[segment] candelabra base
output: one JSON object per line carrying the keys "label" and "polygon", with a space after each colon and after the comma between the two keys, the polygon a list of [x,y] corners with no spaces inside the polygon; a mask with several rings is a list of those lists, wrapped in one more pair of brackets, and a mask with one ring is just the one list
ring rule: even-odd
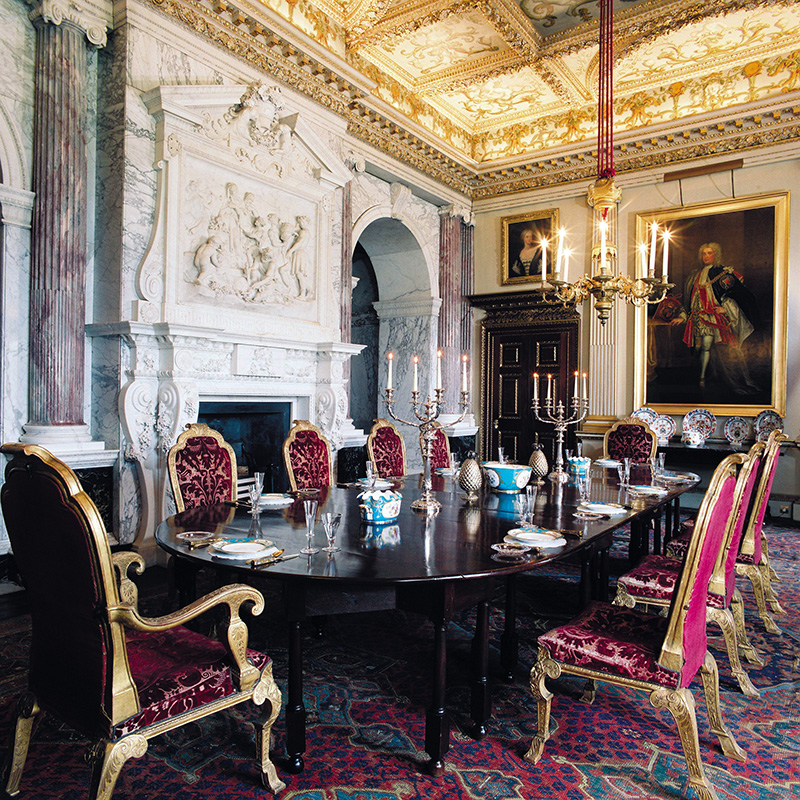
{"label": "candelabra base", "polygon": [[569,479],[568,473],[560,469],[556,469],[547,476],[550,481],[554,483],[566,483]]}
{"label": "candelabra base", "polygon": [[426,511],[433,510],[437,512],[441,509],[442,504],[434,498],[422,495],[424,496],[419,498],[411,503],[411,508],[415,510],[422,510]]}

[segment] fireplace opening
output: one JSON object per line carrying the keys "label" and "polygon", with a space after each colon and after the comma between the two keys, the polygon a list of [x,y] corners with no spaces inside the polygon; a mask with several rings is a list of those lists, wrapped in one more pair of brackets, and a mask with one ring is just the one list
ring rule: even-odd
{"label": "fireplace opening", "polygon": [[282,446],[291,427],[291,404],[287,402],[242,402],[211,401],[200,403],[198,421],[204,423],[221,434],[235,451],[239,478],[246,478],[257,472],[264,472],[264,491],[281,492],[288,488],[289,482],[283,463]]}

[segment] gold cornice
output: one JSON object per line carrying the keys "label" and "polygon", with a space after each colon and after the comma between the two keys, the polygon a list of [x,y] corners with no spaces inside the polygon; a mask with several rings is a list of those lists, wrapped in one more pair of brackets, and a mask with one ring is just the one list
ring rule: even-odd
{"label": "gold cornice", "polygon": [[[442,140],[413,131],[413,114],[406,114],[408,122],[390,118],[376,109],[374,100],[346,76],[306,54],[284,36],[268,28],[265,20],[222,0],[142,0],[216,46],[277,79],[347,119],[348,133],[476,201],[544,187],[594,179],[596,168],[593,142],[580,142],[566,155],[562,147],[557,157],[541,150],[535,160],[511,162],[489,169],[479,169],[470,152],[461,162],[446,153]],[[628,140],[614,148],[617,173],[632,172],[755,150],[763,147],[800,142],[800,108],[795,98],[787,97],[782,106],[774,105],[768,112],[737,114],[737,108],[726,111],[726,120],[704,125],[698,123],[670,132],[643,136],[637,141],[628,133]],[[434,130],[457,134],[454,124],[433,108],[415,99],[412,111],[433,121]],[[370,76],[369,63],[355,57],[348,66],[362,75]],[[727,5],[752,7],[767,4],[767,0],[728,0]]]}

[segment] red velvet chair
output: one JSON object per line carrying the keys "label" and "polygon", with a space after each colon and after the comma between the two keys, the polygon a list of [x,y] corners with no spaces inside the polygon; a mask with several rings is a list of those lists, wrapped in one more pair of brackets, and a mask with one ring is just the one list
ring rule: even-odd
{"label": "red velvet chair", "polygon": [[181,433],[168,455],[168,473],[178,513],[199,506],[207,506],[226,501],[237,501],[237,470],[235,452],[218,432],[201,423],[189,424],[185,431]]}
{"label": "red velvet chair", "polygon": [[400,477],[406,475],[406,454],[404,440],[395,425],[383,418],[378,418],[372,427],[367,440],[367,454],[375,468],[377,476],[381,478]]}
{"label": "red velvet chair", "polygon": [[[451,452],[450,450],[449,439],[442,425],[435,420],[432,425],[435,436],[433,443],[433,448],[430,465],[432,471],[439,469],[446,469],[450,467]],[[420,436],[420,447],[423,448],[423,443],[422,436]]]}
{"label": "red velvet chair", "polygon": [[[649,692],[649,701],[654,708],[667,708],[675,719],[687,764],[690,785],[702,800],[716,800],[717,794],[703,771],[694,702],[689,686],[699,671],[702,677],[710,729],[718,738],[725,756],[741,760],[747,758],[725,726],[721,717],[717,665],[707,649],[706,630],[706,597],[711,576],[732,513],[738,462],[730,456],[715,471],[699,511],[697,531],[691,542],[667,617],[602,602],[594,602],[573,621],[538,636],[539,653],[537,662],[531,671],[530,684],[538,705],[538,729],[524,758],[534,763],[539,762],[550,733],[550,709],[553,695],[546,686],[546,677],[557,678],[563,673],[585,677],[592,683],[602,681]],[[607,729],[597,735],[608,735]]]}
{"label": "red velvet chair", "polygon": [[[10,541],[30,601],[32,630],[28,690],[18,701],[10,748],[2,782],[10,796],[18,792],[36,714],[50,712],[92,741],[86,756],[92,765],[89,799],[108,800],[126,759],[144,756],[150,738],[242,702],[266,703],[264,720],[257,733],[256,759],[264,785],[276,793],[284,788],[269,757],[270,731],[280,709],[280,692],[272,676],[272,663],[267,655],[247,648],[248,629],[239,614],[242,606],[252,606],[252,613],[260,614],[264,607],[263,595],[248,585],[226,586],[167,616],[146,619],[137,611],[135,586],[126,573],[131,565],[141,573],[144,561],[135,553],[111,554],[101,517],[70,468],[38,445],[4,444],[0,450],[13,458],[7,466],[0,501]],[[189,630],[182,625],[212,608],[228,607],[219,642]]]}
{"label": "red velvet chair", "polygon": [[283,445],[283,456],[292,491],[308,489],[319,489],[331,486],[333,477],[332,456],[330,445],[327,439],[318,428],[306,420],[295,420],[291,429]]}
{"label": "red velvet chair", "polygon": [[[739,649],[752,664],[764,666],[748,639],[745,627],[742,597],[735,585],[735,566],[744,528],[765,447],[764,442],[756,442],[745,457],[736,455],[743,460],[734,495],[734,508],[720,553],[714,566],[707,599],[707,620],[715,623],[722,629],[731,670],[744,694],[755,697],[760,696],[742,665],[739,655]],[[666,556],[648,555],[632,570],[618,578],[615,603],[632,608],[638,604],[666,608],[670,605],[681,572],[681,560]]]}
{"label": "red velvet chair", "polygon": [[630,457],[637,463],[647,463],[650,458],[654,457],[657,451],[657,435],[647,424],[644,420],[633,417],[627,417],[614,423],[604,436],[604,454],[606,458],[621,460],[626,457]]}
{"label": "red velvet chair", "polygon": [[[762,528],[782,442],[788,437],[780,431],[772,431],[768,437],[748,515],[745,522],[741,545],[735,564],[736,573],[746,577],[751,581],[759,614],[768,632],[778,634],[782,632],[772,617],[767,605],[771,605],[772,613],[781,615],[786,613],[774,593],[773,582],[776,578],[769,562],[766,536]],[[676,558],[682,558],[694,524],[692,519],[682,524],[682,534],[671,541],[666,548],[666,553]],[[760,660],[752,662],[760,665]]]}

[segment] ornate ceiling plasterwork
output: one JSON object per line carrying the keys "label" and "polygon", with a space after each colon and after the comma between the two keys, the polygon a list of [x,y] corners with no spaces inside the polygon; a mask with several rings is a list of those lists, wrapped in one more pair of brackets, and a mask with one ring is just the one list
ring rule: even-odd
{"label": "ornate ceiling plasterwork", "polygon": [[[533,3],[529,0],[399,0],[147,0],[209,39],[346,117],[350,133],[415,167],[456,190],[475,198],[593,177],[596,129],[597,3],[590,0]],[[615,0],[615,125],[617,171],[641,169],[798,140],[796,114],[800,96],[800,3],[784,0]]]}

